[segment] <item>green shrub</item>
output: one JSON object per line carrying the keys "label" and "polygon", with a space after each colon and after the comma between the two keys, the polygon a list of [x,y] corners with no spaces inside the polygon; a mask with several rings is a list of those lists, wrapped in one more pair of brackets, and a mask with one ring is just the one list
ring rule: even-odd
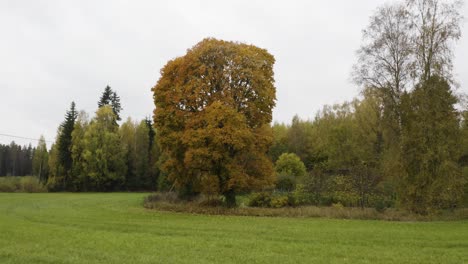
{"label": "green shrub", "polygon": [[59,191],[63,188],[60,187],[62,187],[60,183],[57,179],[59,177],[50,177],[47,182],[46,186],[48,191],[55,192]]}
{"label": "green shrub", "polygon": [[304,180],[303,193],[308,195],[306,204],[325,206],[330,206],[333,202],[333,198],[332,192],[334,183],[333,182],[333,176],[325,174],[323,170],[319,168],[317,168],[306,175],[306,177]]}
{"label": "green shrub", "polygon": [[350,177],[343,175],[338,175],[333,177],[332,182],[333,191],[330,193],[333,203],[338,203],[344,205],[342,206],[347,206],[351,207],[358,206],[359,196],[352,183]]}
{"label": "green shrub", "polygon": [[295,206],[296,203],[294,198],[292,194],[291,193],[287,194],[282,193],[278,193],[260,192],[261,193],[256,193],[252,194],[248,205],[251,207],[275,208],[280,208],[290,206]]}
{"label": "green shrub", "polygon": [[22,187],[22,192],[34,193],[43,192],[47,192],[47,190],[45,186],[40,182],[38,178],[30,176],[25,176],[27,177],[20,177],[20,183]]}
{"label": "green shrub", "polygon": [[[157,180],[157,189],[158,191],[167,192],[171,190],[172,189],[172,185],[170,182],[166,173],[161,172],[158,177]],[[159,162],[163,162],[159,160],[158,164],[158,166],[162,166],[159,163]]]}
{"label": "green shrub", "polygon": [[375,208],[377,212],[382,213],[387,209],[386,203],[385,203],[384,199],[380,199],[376,201],[374,207]]}
{"label": "green shrub", "polygon": [[468,166],[464,166],[466,167],[463,167],[462,172],[464,176],[465,179],[464,194],[462,202],[462,207],[468,208]]}
{"label": "green shrub", "polygon": [[0,192],[47,192],[47,190],[43,184],[39,181],[37,177],[30,176],[18,177],[13,177],[9,176],[7,177],[0,177]]}
{"label": "green shrub", "polygon": [[0,192],[15,192],[17,189],[14,179],[14,177],[0,177]]}
{"label": "green shrub", "polygon": [[283,153],[278,159],[275,164],[275,169],[279,174],[284,173],[297,177],[301,177],[305,175],[306,173],[306,168],[304,164],[301,160],[296,154],[292,153]]}
{"label": "green shrub", "polygon": [[295,206],[301,205],[312,204],[311,197],[310,193],[308,192],[303,184],[298,184],[295,189],[291,194],[290,196],[292,201],[292,204]]}
{"label": "green shrub", "polygon": [[294,176],[288,174],[282,173],[280,175],[279,173],[276,183],[276,189],[280,191],[286,192],[290,192],[294,190],[296,186],[296,181]]}
{"label": "green shrub", "polygon": [[261,193],[256,193],[252,194],[252,195],[249,202],[249,206],[254,207],[270,207],[271,203],[272,197],[271,193],[265,192],[259,192]]}
{"label": "green shrub", "polygon": [[279,196],[277,197],[273,197],[270,202],[270,206],[268,207],[276,208],[280,208],[285,207],[290,205],[290,200],[288,196]]}
{"label": "green shrub", "polygon": [[205,207],[220,207],[225,205],[225,203],[222,199],[216,198],[206,198],[208,199],[204,199],[198,202],[198,205]]}

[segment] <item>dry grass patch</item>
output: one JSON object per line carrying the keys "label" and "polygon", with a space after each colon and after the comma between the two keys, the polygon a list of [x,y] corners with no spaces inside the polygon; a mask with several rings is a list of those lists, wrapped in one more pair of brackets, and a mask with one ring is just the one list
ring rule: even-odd
{"label": "dry grass patch", "polygon": [[345,219],[377,220],[396,221],[440,221],[463,220],[468,219],[468,208],[459,209],[450,211],[444,211],[437,214],[424,216],[392,208],[388,209],[383,212],[379,212],[373,208],[355,208],[335,206],[328,207],[306,206],[275,208],[265,208],[241,206],[234,208],[228,208],[202,198],[192,201],[180,201],[175,193],[159,193],[153,194],[145,198],[144,207],[148,209],[153,209],[163,211],[186,213],[194,214],[217,215],[251,216],[270,217],[282,217],[305,218],[320,217],[324,218]]}

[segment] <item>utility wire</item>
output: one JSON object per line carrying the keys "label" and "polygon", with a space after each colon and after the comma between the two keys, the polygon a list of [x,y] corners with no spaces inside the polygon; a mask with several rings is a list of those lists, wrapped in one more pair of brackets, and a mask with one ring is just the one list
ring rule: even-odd
{"label": "utility wire", "polygon": [[[39,141],[39,139],[30,138],[26,137],[19,136],[6,134],[0,133],[0,136],[10,137],[13,138],[24,139],[28,140]],[[45,140],[45,142],[51,143],[55,143],[54,142],[49,140]]]}

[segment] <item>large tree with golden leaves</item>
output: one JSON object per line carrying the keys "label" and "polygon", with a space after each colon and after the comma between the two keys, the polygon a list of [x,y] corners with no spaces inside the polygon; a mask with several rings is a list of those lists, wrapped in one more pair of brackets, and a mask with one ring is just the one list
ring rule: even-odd
{"label": "large tree with golden leaves", "polygon": [[273,181],[273,167],[266,154],[272,141],[270,123],[272,119],[272,110],[276,101],[273,72],[274,57],[265,50],[252,45],[218,40],[209,38],[202,41],[187,51],[186,55],[169,61],[161,71],[161,77],[153,89],[156,108],[154,112],[155,125],[159,134],[158,140],[162,153],[162,168],[167,175],[168,179],[181,194],[192,195],[200,192],[209,195],[223,195],[229,207],[235,204],[235,196],[238,191],[256,189],[271,185]]}

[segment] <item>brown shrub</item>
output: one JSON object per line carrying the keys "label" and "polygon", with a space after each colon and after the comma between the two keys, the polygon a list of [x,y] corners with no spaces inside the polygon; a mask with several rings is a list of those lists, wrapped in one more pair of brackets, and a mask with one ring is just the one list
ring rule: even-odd
{"label": "brown shrub", "polygon": [[229,208],[221,206],[204,206],[204,202],[197,201],[189,202],[181,202],[173,203],[166,201],[160,199],[156,201],[152,201],[145,199],[144,207],[148,209],[154,209],[164,211],[187,213],[194,214],[221,215],[248,216],[273,217],[295,217],[299,218],[320,217],[326,218],[374,220],[401,221],[422,221],[445,220],[453,220],[468,219],[468,208],[461,209],[436,215],[428,216],[423,216],[410,213],[406,211],[391,208],[379,213],[375,208],[367,208],[343,207],[339,206],[331,207],[304,206],[296,207],[269,208],[249,207],[245,207]]}

